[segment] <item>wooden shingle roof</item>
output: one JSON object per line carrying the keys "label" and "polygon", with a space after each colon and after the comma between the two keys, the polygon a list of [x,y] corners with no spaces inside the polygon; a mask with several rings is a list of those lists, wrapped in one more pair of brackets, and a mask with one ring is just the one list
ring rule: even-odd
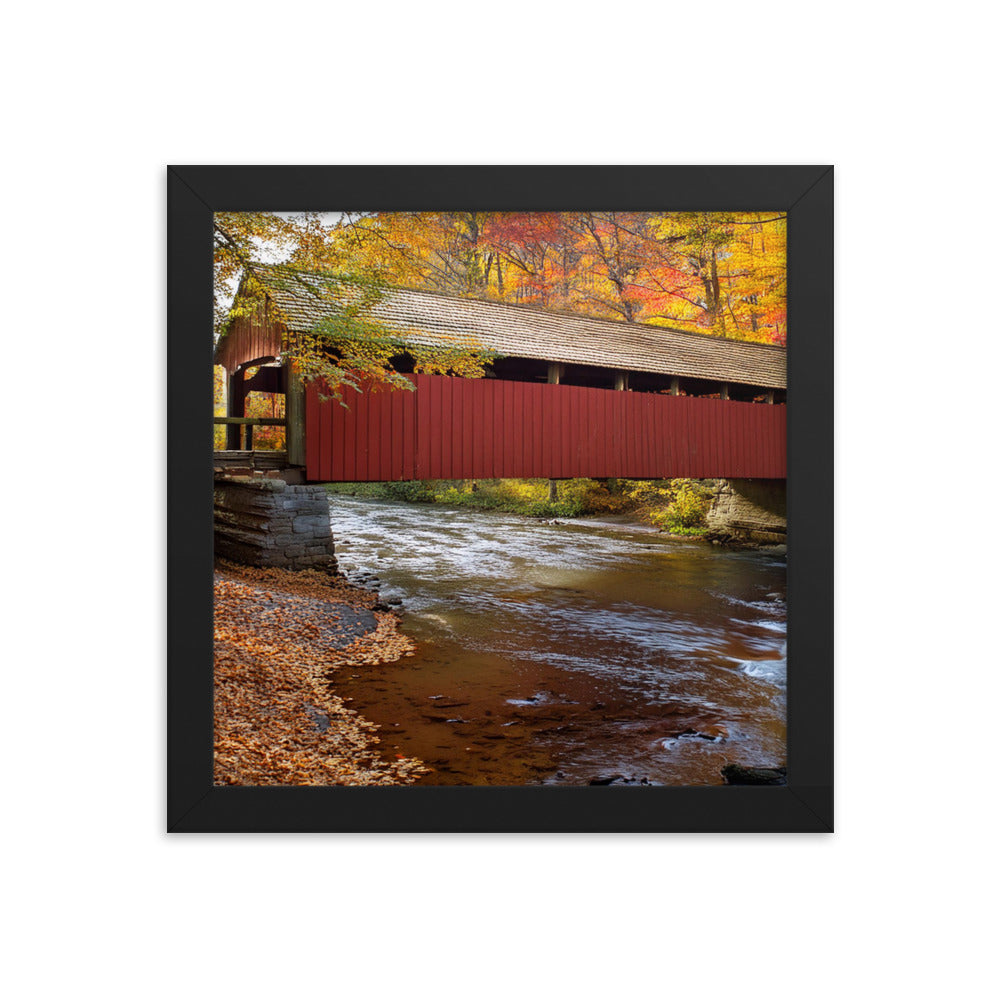
{"label": "wooden shingle roof", "polygon": [[[471,343],[504,356],[716,380],[772,388],[786,387],[786,348],[750,343],[679,331],[665,327],[594,318],[568,313],[393,287],[372,310],[372,316],[386,326],[399,331],[403,340],[420,345]],[[316,292],[323,277],[281,266],[259,265],[254,268],[277,304],[290,332],[305,331],[332,312],[330,301]]]}

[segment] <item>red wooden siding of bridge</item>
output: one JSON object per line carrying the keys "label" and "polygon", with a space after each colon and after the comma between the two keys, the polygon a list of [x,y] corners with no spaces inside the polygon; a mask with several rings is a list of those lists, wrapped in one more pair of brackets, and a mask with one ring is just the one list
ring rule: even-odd
{"label": "red wooden siding of bridge", "polygon": [[546,384],[416,375],[416,392],[395,390],[345,395],[349,410],[332,400],[321,402],[316,388],[307,389],[305,415],[306,475],[310,481],[382,481],[424,479],[559,478],[585,477],[656,478],[681,477],[786,478],[785,406]]}

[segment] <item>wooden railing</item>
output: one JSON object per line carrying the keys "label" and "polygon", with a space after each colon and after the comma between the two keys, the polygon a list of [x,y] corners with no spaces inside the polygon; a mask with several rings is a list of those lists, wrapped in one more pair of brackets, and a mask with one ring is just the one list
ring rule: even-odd
{"label": "wooden railing", "polygon": [[213,418],[215,424],[230,425],[237,425],[240,429],[240,450],[253,451],[253,427],[258,426],[277,426],[286,427],[286,418],[248,417],[223,417],[217,416]]}

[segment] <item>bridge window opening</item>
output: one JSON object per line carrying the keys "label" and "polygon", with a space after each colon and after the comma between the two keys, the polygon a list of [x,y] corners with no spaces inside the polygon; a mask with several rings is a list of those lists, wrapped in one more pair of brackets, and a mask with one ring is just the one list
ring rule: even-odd
{"label": "bridge window opening", "polygon": [[[642,372],[629,372],[629,389],[638,392],[666,394],[672,394],[672,385],[675,377],[663,374]],[[681,391],[679,394],[688,394]]]}
{"label": "bridge window opening", "polygon": [[[557,384],[612,390],[675,395],[746,402],[784,402],[784,391],[739,383],[722,383],[718,380],[647,372],[630,371],[579,364],[559,364],[530,358],[504,357],[496,359],[489,367],[486,378],[520,382],[548,383],[554,380],[553,369],[558,368]],[[397,367],[393,358],[396,371],[412,371],[413,368]]]}
{"label": "bridge window opening", "polygon": [[734,401],[745,402],[755,402],[764,390],[759,387],[738,383],[729,383],[729,399]]}
{"label": "bridge window opening", "polygon": [[574,364],[563,365],[563,370],[560,380],[561,384],[593,388],[614,389],[621,373],[609,368]]}
{"label": "bridge window opening", "polygon": [[269,363],[260,363],[249,365],[241,369],[244,377],[244,393],[257,392],[272,394],[285,392],[285,375],[284,366],[273,361]]}
{"label": "bridge window opening", "polygon": [[[245,398],[245,416],[253,418],[284,419],[286,414],[286,397],[284,393],[250,391]],[[252,441],[252,451],[284,451],[286,446],[286,434],[284,426],[270,425],[254,426]]]}
{"label": "bridge window opening", "polygon": [[727,383],[724,389],[720,394],[722,398],[727,399],[731,401],[748,402],[752,401],[752,397],[746,393],[746,387],[733,383]]}
{"label": "bridge window opening", "polygon": [[394,372],[405,374],[413,374],[415,366],[415,360],[413,356],[406,352],[391,357],[389,363]]}
{"label": "bridge window opening", "polygon": [[548,362],[535,359],[530,359],[511,357],[504,357],[493,360],[491,367],[497,379],[522,382],[537,382],[544,383],[548,381]]}
{"label": "bridge window opening", "polygon": [[751,397],[749,401],[760,404],[776,404],[785,402],[785,394],[783,390],[773,389],[759,386],[757,387],[748,387],[749,393]]}
{"label": "bridge window opening", "polygon": [[686,384],[688,391],[688,395],[695,396],[699,398],[720,399],[720,389],[719,382],[714,380],[698,379],[687,379]]}
{"label": "bridge window opening", "polygon": [[[690,377],[677,378],[677,395],[717,399],[721,397],[720,385],[719,381]],[[666,391],[670,391],[669,387]]]}
{"label": "bridge window opening", "polygon": [[[285,418],[286,392],[286,368],[273,357],[261,357],[241,365],[225,379],[225,416],[236,421],[216,427],[215,447],[228,451],[252,450],[279,451],[285,449],[285,429],[281,423]],[[217,388],[216,409],[222,408]],[[249,421],[263,421],[259,425]]]}

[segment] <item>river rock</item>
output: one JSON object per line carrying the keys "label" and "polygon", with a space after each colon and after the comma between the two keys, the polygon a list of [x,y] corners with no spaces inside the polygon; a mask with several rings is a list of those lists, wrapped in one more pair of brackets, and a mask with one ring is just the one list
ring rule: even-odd
{"label": "river rock", "polygon": [[330,719],[327,713],[309,704],[304,704],[304,708],[306,713],[319,731],[324,732],[330,727]]}
{"label": "river rock", "polygon": [[641,778],[629,777],[619,774],[615,774],[610,776],[601,776],[591,779],[588,785],[595,786],[628,785],[649,785],[653,784],[645,777]]}
{"label": "river rock", "polygon": [[747,767],[735,764],[727,764],[721,769],[721,773],[729,785],[787,785],[786,767]]}
{"label": "river rock", "polygon": [[728,737],[729,733],[727,728],[718,724],[704,724],[698,729],[688,727],[670,735],[674,739],[702,739],[708,741],[717,742]]}

